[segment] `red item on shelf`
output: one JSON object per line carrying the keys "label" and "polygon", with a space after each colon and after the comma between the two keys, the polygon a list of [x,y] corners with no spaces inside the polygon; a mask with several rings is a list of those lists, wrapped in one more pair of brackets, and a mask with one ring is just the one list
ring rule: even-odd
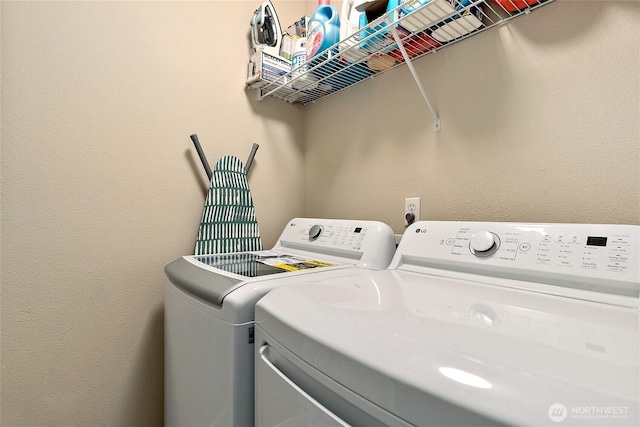
{"label": "red item on shelf", "polygon": [[514,12],[525,8],[531,5],[538,3],[538,0],[493,0],[493,2],[502,7],[506,10],[510,12]]}
{"label": "red item on shelf", "polygon": [[[424,32],[414,35],[407,38],[402,42],[409,57],[412,58],[420,55],[441,46],[442,44],[432,38]],[[404,62],[404,57],[398,48],[387,54],[399,62]]]}

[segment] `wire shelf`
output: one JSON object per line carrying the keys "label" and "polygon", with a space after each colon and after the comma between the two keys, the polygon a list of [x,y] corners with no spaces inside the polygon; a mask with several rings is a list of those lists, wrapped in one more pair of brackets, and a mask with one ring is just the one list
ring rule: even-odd
{"label": "wire shelf", "polygon": [[555,0],[406,0],[397,7],[381,16],[347,38],[340,41],[319,55],[255,91],[258,101],[271,96],[289,103],[306,105],[345,90],[350,87],[400,66],[408,65],[437,121],[437,115],[431,106],[410,61],[444,48],[488,29],[502,24],[516,17],[530,12]]}

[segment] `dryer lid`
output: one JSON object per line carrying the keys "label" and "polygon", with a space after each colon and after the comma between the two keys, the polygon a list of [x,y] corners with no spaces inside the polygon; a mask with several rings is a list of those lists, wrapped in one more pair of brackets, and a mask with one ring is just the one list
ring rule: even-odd
{"label": "dryer lid", "polygon": [[402,271],[378,271],[328,281],[318,280],[277,289],[263,298],[256,306],[256,322],[259,327],[290,351],[334,380],[410,423],[421,424],[437,411],[440,424],[454,423],[461,412],[509,424],[550,424],[557,408],[565,408],[566,424],[637,425],[639,392],[638,310],[508,288],[469,281]]}

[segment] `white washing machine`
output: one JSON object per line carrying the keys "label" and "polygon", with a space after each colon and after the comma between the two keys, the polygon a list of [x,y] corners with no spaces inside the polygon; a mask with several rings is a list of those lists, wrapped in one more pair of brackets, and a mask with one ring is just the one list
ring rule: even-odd
{"label": "white washing machine", "polygon": [[273,249],[255,252],[181,257],[166,265],[165,303],[165,424],[169,426],[253,426],[254,368],[254,306],[259,299],[274,288],[295,282],[299,279],[312,276],[337,278],[365,270],[384,269],[389,265],[396,247],[393,231],[386,224],[373,221],[316,219],[297,218],[288,223]]}
{"label": "white washing machine", "polygon": [[366,272],[338,278],[309,277],[273,291],[256,304],[256,426],[329,426],[333,425],[374,426],[434,425],[439,426],[553,425],[566,426],[639,426],[639,298],[640,228],[636,226],[441,222],[418,222],[407,229],[388,270]]}

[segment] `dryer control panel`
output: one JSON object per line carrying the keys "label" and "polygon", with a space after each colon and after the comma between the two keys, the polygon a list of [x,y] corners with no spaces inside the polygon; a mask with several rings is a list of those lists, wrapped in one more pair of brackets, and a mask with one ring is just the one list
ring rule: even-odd
{"label": "dryer control panel", "polygon": [[447,270],[482,274],[509,279],[554,284],[591,291],[605,292],[638,298],[640,285],[640,227],[627,225],[549,224],[463,222],[436,222],[424,221],[412,225],[405,233],[390,268],[397,268],[409,265],[433,267]]}

